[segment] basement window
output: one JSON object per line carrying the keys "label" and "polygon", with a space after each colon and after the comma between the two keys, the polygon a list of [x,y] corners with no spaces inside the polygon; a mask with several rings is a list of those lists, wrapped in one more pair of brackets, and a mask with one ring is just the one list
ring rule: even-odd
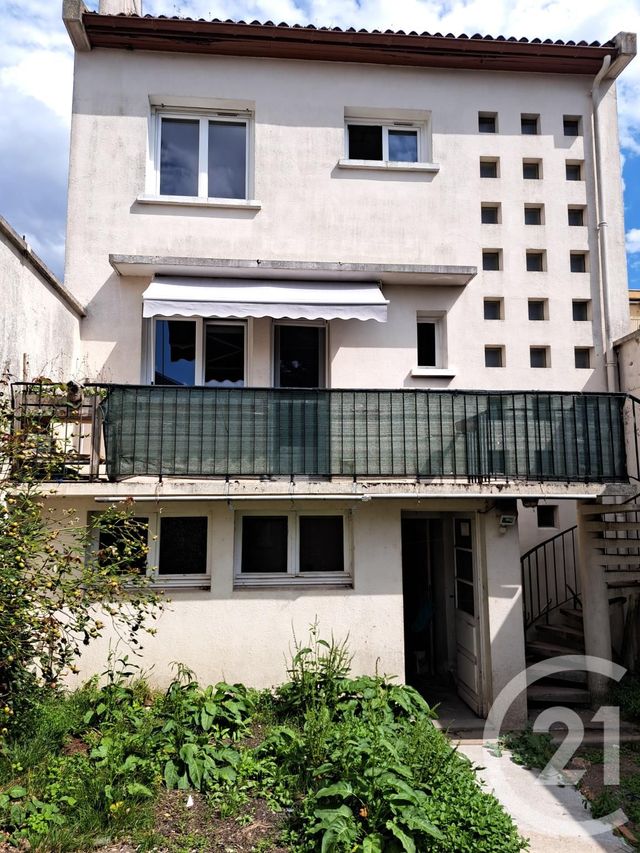
{"label": "basement window", "polygon": [[351,581],[348,554],[349,518],[347,512],[310,513],[300,511],[266,512],[240,512],[236,514],[235,586],[297,584],[304,585],[329,584],[350,585]]}

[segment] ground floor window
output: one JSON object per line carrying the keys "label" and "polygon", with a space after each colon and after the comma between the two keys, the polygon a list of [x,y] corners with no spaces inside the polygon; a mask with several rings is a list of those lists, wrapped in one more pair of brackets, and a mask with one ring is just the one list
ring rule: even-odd
{"label": "ground floor window", "polygon": [[[159,584],[169,586],[190,586],[210,577],[208,556],[209,518],[205,515],[166,515],[162,513],[150,513],[146,515],[138,515],[133,518],[134,525],[117,524],[108,530],[95,529],[94,544],[100,561],[107,562],[116,560],[124,568],[145,572],[157,579]],[[147,555],[143,557],[133,538],[147,546]],[[128,552],[134,554],[130,565],[126,561]]]}
{"label": "ground floor window", "polygon": [[267,512],[241,512],[236,515],[236,545],[235,578],[237,585],[292,582],[297,583],[348,583],[350,579],[347,542],[349,534],[348,514],[341,512],[313,513],[292,511],[283,513]]}

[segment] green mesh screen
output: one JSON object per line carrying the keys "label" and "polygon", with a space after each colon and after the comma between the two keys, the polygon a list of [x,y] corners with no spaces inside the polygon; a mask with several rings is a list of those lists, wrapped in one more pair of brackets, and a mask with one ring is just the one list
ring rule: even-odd
{"label": "green mesh screen", "polygon": [[622,410],[625,396],[592,394],[435,392],[409,389],[389,391],[188,388],[118,386],[110,388],[102,404],[108,473],[111,480],[138,475],[205,477],[210,476],[398,476],[416,478],[512,479],[599,482],[626,479]]}

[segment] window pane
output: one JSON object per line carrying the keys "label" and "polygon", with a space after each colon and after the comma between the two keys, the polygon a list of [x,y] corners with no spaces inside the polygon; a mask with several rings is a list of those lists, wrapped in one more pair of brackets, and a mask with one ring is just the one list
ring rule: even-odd
{"label": "window pane", "polygon": [[496,116],[492,114],[485,114],[479,113],[478,122],[478,128],[480,133],[496,133]]}
{"label": "window pane", "polygon": [[169,517],[161,518],[160,525],[160,542],[159,565],[158,570],[160,575],[177,574],[206,574],[207,562],[207,517],[198,517]]}
{"label": "window pane", "polygon": [[543,300],[529,300],[528,307],[528,314],[529,320],[536,321],[541,321],[545,320],[545,304]]}
{"label": "window pane", "polygon": [[343,516],[301,516],[299,520],[300,544],[299,564],[301,572],[344,572],[343,523]]}
{"label": "window pane", "polygon": [[503,366],[502,347],[485,347],[485,366],[489,368],[499,368]]}
{"label": "window pane", "polygon": [[530,366],[533,368],[547,368],[547,350],[543,347],[532,347],[530,350]]}
{"label": "window pane", "polygon": [[382,126],[352,125],[348,125],[348,139],[349,159],[378,160],[383,160]]}
{"label": "window pane", "polygon": [[154,382],[158,385],[195,385],[195,347],[196,329],[195,322],[191,321],[156,320],[155,329],[156,334],[155,347],[155,373]]}
{"label": "window pane", "polygon": [[584,212],[583,208],[568,208],[568,224],[571,226],[580,226],[584,225]]}
{"label": "window pane", "polygon": [[538,117],[527,117],[523,116],[521,119],[521,131],[523,135],[534,135],[538,133]]}
{"label": "window pane", "polygon": [[276,325],[277,383],[279,387],[302,388],[313,388],[320,387],[323,376],[322,363],[324,356],[324,338],[325,332],[324,327],[285,325]]}
{"label": "window pane", "polygon": [[577,300],[572,303],[573,319],[575,321],[588,321],[588,301],[577,301]]}
{"label": "window pane", "polygon": [[484,320],[501,320],[501,300],[495,300],[485,299],[484,304]]}
{"label": "window pane", "polygon": [[523,179],[539,179],[539,162],[523,162]]}
{"label": "window pane", "polygon": [[418,366],[431,367],[436,367],[436,324],[432,322],[419,322],[417,325],[417,336]]}
{"label": "window pane", "polygon": [[582,273],[586,271],[586,255],[578,253],[570,254],[570,268],[571,272]]}
{"label": "window pane", "polygon": [[167,195],[198,196],[199,132],[199,121],[195,120],[173,119],[162,119],[161,129],[160,176],[160,194]]}
{"label": "window pane", "polygon": [[244,383],[244,337],[245,329],[243,325],[210,324],[205,326],[205,384],[217,386],[231,386],[242,387]]}
{"label": "window pane", "polygon": [[494,205],[481,205],[481,222],[484,224],[498,224],[498,212],[499,208]]}
{"label": "window pane", "polygon": [[115,521],[108,529],[99,530],[98,551],[98,561],[100,565],[109,566],[117,565],[119,569],[125,572],[130,571],[145,572],[147,565],[148,523],[148,517],[134,517]]}
{"label": "window pane", "polygon": [[490,271],[495,271],[500,269],[500,255],[498,251],[488,250],[482,252],[483,270]]}
{"label": "window pane", "polygon": [[492,161],[480,160],[480,177],[485,178],[497,178],[498,169],[498,165],[497,161]]}
{"label": "window pane", "polygon": [[390,161],[407,162],[418,162],[418,156],[417,131],[391,130],[388,131],[388,146],[389,150],[388,155]]}
{"label": "window pane", "polygon": [[578,369],[587,369],[591,367],[590,349],[588,348],[577,347],[574,351],[575,357],[575,367]]}
{"label": "window pane", "polygon": [[566,179],[570,181],[581,181],[582,178],[581,173],[581,168],[580,164],[576,164],[566,163]]}
{"label": "window pane", "polygon": [[242,521],[242,548],[241,573],[287,573],[287,554],[288,520],[287,516],[243,516]]}
{"label": "window pane", "polygon": [[208,197],[246,199],[246,143],[247,129],[245,123],[231,122],[209,122],[208,157]]}
{"label": "window pane", "polygon": [[475,614],[474,598],[473,585],[462,580],[458,580],[456,584],[456,607],[472,616]]}
{"label": "window pane", "polygon": [[526,225],[541,225],[541,207],[525,207],[524,212],[524,221]]}
{"label": "window pane", "polygon": [[543,252],[528,252],[526,255],[526,267],[527,271],[537,271],[535,272],[543,271],[544,265],[543,256]]}

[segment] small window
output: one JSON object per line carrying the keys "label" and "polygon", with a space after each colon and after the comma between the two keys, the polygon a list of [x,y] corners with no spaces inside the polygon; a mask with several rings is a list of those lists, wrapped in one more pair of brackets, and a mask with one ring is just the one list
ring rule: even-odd
{"label": "small window", "polygon": [[500,204],[495,204],[483,203],[481,206],[481,220],[482,224],[498,224],[500,220]]}
{"label": "small window", "polygon": [[438,352],[439,320],[419,319],[417,323],[417,360],[418,367],[434,367],[438,366]]}
{"label": "small window", "polygon": [[585,273],[587,270],[587,254],[584,252],[572,252],[570,255],[570,271],[573,273]]}
{"label": "small window", "polygon": [[525,205],[524,210],[524,223],[527,225],[541,225],[543,222],[543,205]]}
{"label": "small window", "polygon": [[159,576],[172,575],[204,575],[207,571],[207,537],[208,519],[204,516],[196,516],[192,517],[184,516],[162,516],[160,520],[158,572]]}
{"label": "small window", "polygon": [[523,160],[523,178],[527,180],[539,180],[542,176],[542,169],[540,160]]}
{"label": "small window", "polygon": [[421,149],[424,145],[423,137],[425,129],[423,125],[407,122],[392,122],[376,123],[347,121],[347,158],[354,160],[417,163],[423,157]]}
{"label": "small window", "polygon": [[315,513],[288,511],[270,514],[250,513],[239,513],[236,517],[236,581],[239,585],[250,583],[278,583],[289,582],[304,583],[344,583],[348,578],[346,562],[345,536],[347,516],[343,513]]}
{"label": "small window", "polygon": [[570,116],[563,116],[563,132],[565,137],[576,137],[581,135],[581,124],[580,117]]}
{"label": "small window", "polygon": [[585,347],[576,347],[574,350],[575,368],[580,369],[587,369],[591,368],[591,348]]}
{"label": "small window", "polygon": [[157,160],[159,194],[167,196],[236,199],[247,198],[248,138],[248,123],[246,119],[227,116],[186,116],[158,114],[159,150]]}
{"label": "small window", "polygon": [[524,135],[537,135],[539,132],[539,115],[523,115],[521,117],[521,133]]}
{"label": "small window", "polygon": [[480,158],[480,178],[499,178],[499,160],[490,158]]}
{"label": "small window", "polygon": [[572,161],[566,161],[566,181],[582,181],[582,165],[580,162]]}
{"label": "small window", "polygon": [[[98,536],[97,549],[97,560],[100,565],[113,566],[124,573],[145,573],[147,568],[147,558],[149,518],[139,516],[119,519],[106,528],[100,528],[96,531]],[[94,519],[101,514],[91,512]]]}
{"label": "small window", "polygon": [[485,367],[490,368],[500,368],[504,367],[504,348],[501,346],[485,346]]}
{"label": "small window", "polygon": [[550,360],[549,357],[549,347],[530,347],[530,366],[533,368],[548,368]]}
{"label": "small window", "polygon": [[482,266],[484,271],[493,271],[500,270],[501,266],[500,259],[501,261],[501,254],[500,250],[488,249],[482,251]]}
{"label": "small window", "polygon": [[543,321],[548,319],[548,300],[544,299],[528,299],[528,317],[530,321]]}
{"label": "small window", "polygon": [[568,207],[568,226],[584,226],[584,219],[585,207]]}
{"label": "small window", "polygon": [[537,507],[537,524],[539,528],[556,528],[558,525],[558,509],[557,505],[539,504]]}
{"label": "small window", "polygon": [[542,272],[545,268],[545,255],[544,251],[531,250],[526,252],[526,270],[530,272]]}
{"label": "small window", "polygon": [[582,322],[590,320],[590,300],[573,300],[572,305],[572,316],[574,321]]}
{"label": "small window", "polygon": [[484,298],[484,320],[503,320],[503,299],[499,298]]}
{"label": "small window", "polygon": [[479,112],[478,117],[478,129],[480,133],[490,133],[495,134],[497,131],[497,113]]}

